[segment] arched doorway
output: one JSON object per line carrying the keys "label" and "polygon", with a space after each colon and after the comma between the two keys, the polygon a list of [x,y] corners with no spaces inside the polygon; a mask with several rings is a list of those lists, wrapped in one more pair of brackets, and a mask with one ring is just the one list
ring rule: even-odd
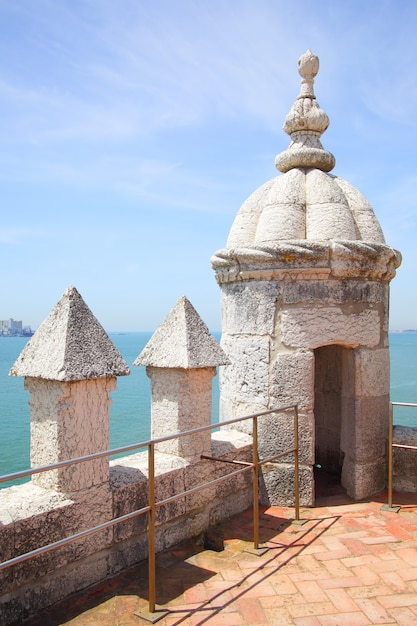
{"label": "arched doorway", "polygon": [[344,434],[349,418],[354,419],[354,401],[353,350],[341,345],[333,344],[320,347],[314,351],[315,361],[314,413],[315,419],[315,476],[316,498],[341,490],[341,476],[345,453],[344,442],[346,438]]}

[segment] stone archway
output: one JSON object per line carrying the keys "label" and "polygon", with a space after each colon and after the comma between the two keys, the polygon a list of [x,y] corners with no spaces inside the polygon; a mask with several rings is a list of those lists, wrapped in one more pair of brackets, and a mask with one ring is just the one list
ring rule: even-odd
{"label": "stone archway", "polygon": [[[351,348],[338,344],[333,344],[320,347],[314,350],[315,362],[314,401],[315,431],[315,461],[317,485],[316,491],[319,495],[324,486],[339,484],[340,486],[345,453],[350,451],[345,450],[346,437],[344,435],[349,418],[353,418],[352,411],[354,411],[354,385],[353,366],[354,352]],[[323,479],[324,475],[326,478],[323,486]]]}

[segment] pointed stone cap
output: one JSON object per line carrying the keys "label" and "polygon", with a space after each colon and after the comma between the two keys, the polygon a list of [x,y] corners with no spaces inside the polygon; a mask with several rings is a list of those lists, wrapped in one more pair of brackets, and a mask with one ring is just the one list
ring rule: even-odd
{"label": "pointed stone cap", "polygon": [[329,125],[329,119],[326,113],[322,110],[317,102],[314,92],[314,78],[317,74],[319,69],[319,58],[309,50],[298,59],[298,69],[302,79],[300,93],[287,116],[284,125],[284,130],[291,138],[291,143],[287,150],[277,155],[275,163],[278,170],[285,173],[294,168],[313,168],[328,172],[335,167],[335,157],[323,148],[320,138]]}
{"label": "pointed stone cap", "polygon": [[10,370],[10,375],[61,381],[74,381],[128,375],[130,372],[128,366],[98,321],[92,313],[75,287],[69,287],[27,344]]}
{"label": "pointed stone cap", "polygon": [[229,360],[217,341],[213,338],[204,322],[188,299],[182,296],[153,335],[150,340],[134,362],[134,365],[142,365],[163,368],[181,368],[186,369],[212,367],[230,364]]}

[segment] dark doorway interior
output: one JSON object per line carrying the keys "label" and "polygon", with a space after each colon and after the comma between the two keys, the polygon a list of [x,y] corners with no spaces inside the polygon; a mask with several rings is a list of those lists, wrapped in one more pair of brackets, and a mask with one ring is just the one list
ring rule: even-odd
{"label": "dark doorway interior", "polygon": [[350,375],[352,350],[340,345],[329,345],[315,349],[315,404],[314,408],[315,422],[315,469],[316,497],[326,491],[340,488],[340,480],[344,456],[341,443],[344,420],[349,410],[352,397],[351,389],[352,379]]}

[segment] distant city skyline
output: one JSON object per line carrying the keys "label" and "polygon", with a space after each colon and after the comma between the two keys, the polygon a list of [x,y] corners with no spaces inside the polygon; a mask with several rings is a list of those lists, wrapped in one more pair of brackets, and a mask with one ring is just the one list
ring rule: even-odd
{"label": "distant city skyline", "polygon": [[309,47],[320,57],[320,70],[315,82],[316,98],[331,120],[321,142],[337,159],[333,173],[353,183],[371,202],[389,245],[401,251],[404,260],[391,284],[391,329],[417,328],[417,293],[414,287],[417,268],[417,214],[415,152],[417,90],[415,25],[417,21],[417,5],[410,0],[323,1],[314,5],[304,0],[289,3],[282,0],[213,0],[209,3],[191,1],[95,0],[19,0],[0,4],[0,48],[3,61],[0,71],[0,171],[3,210],[0,225],[1,311],[37,328],[70,284],[75,286],[106,331],[154,331],[183,294],[188,298],[211,330],[220,330],[220,295],[210,263],[211,254],[224,246],[234,217],[243,201],[262,184],[279,173],[274,168],[275,155],[287,147],[290,139],[282,130],[284,119],[299,91],[298,58]]}
{"label": "distant city skyline", "polygon": [[23,320],[15,320],[12,318],[7,318],[9,319],[0,320],[0,336],[31,336],[32,330],[29,325],[23,325]]}

